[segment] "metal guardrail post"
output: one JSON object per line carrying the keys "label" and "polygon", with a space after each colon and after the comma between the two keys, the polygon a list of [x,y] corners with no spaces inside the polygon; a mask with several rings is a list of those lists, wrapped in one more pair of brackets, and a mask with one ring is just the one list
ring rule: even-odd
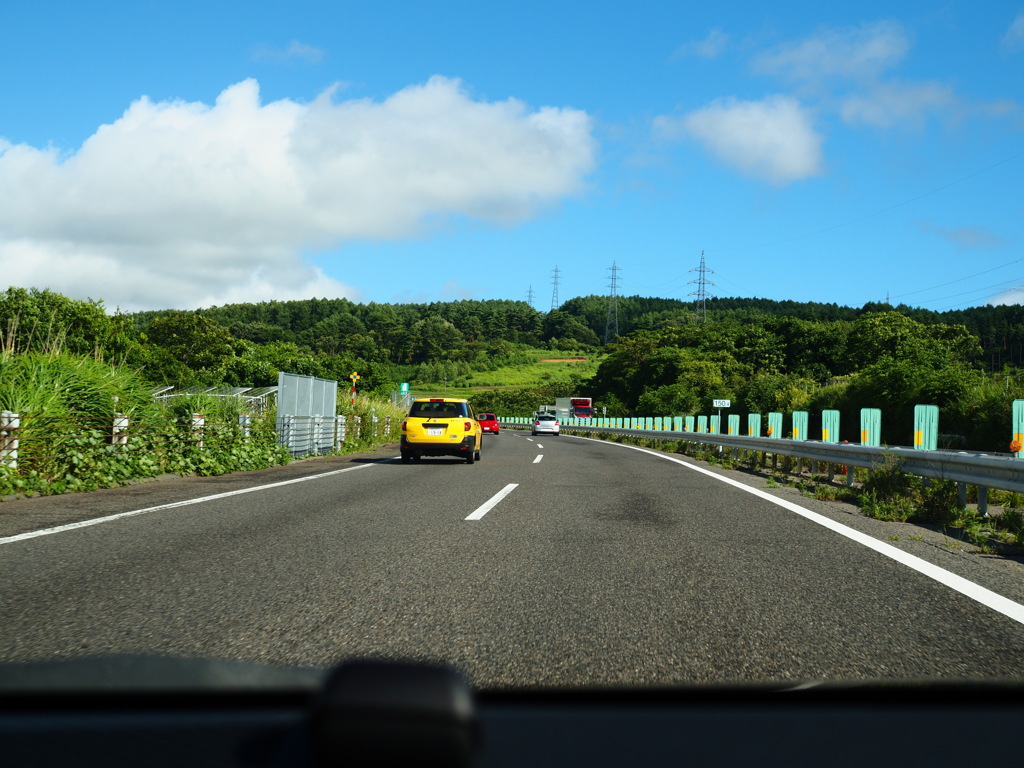
{"label": "metal guardrail post", "polygon": [[18,463],[18,451],[19,443],[18,432],[20,428],[20,415],[7,410],[0,412],[0,464],[16,470]]}
{"label": "metal guardrail post", "polygon": [[113,421],[111,441],[111,446],[126,446],[128,437],[127,433],[129,424],[128,418],[122,413],[116,413]]}
{"label": "metal guardrail post", "polygon": [[191,419],[191,429],[193,434],[197,436],[197,448],[204,449],[204,436],[205,416],[201,414],[193,413]]}
{"label": "metal guardrail post", "polygon": [[286,414],[278,418],[277,428],[279,437],[279,443],[287,448],[291,454],[293,438],[293,415]]}

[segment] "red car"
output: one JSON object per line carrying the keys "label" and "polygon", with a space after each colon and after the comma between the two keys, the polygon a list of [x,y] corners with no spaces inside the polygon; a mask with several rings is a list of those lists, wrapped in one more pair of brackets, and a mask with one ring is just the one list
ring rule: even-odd
{"label": "red car", "polygon": [[500,433],[500,426],[495,414],[491,413],[477,413],[477,419],[481,427],[483,433],[489,433],[497,435]]}

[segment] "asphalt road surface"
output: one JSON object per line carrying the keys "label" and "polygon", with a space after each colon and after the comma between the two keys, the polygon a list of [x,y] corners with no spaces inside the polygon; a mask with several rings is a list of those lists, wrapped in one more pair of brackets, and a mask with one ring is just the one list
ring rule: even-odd
{"label": "asphalt road surface", "polygon": [[[317,667],[352,657],[395,657],[451,662],[480,687],[627,685],[812,680],[1018,678],[1024,675],[1024,624],[1019,573],[1008,574],[1005,611],[778,504],[720,479],[740,473],[701,472],[647,452],[570,436],[534,438],[508,430],[485,438],[481,461],[473,465],[445,457],[401,465],[395,447],[353,460],[345,457],[300,462],[275,470],[222,477],[154,482],[112,491],[0,503],[0,660],[48,660],[96,654],[134,654],[232,659]],[[54,525],[119,515],[98,524],[59,529]],[[53,532],[24,539],[18,535],[42,528]]]}

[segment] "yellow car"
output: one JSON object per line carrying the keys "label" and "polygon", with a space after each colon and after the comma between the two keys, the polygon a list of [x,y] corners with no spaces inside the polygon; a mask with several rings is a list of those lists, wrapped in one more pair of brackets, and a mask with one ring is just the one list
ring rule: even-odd
{"label": "yellow car", "polygon": [[468,400],[455,398],[418,398],[413,401],[408,417],[402,422],[400,446],[401,459],[404,464],[424,456],[453,456],[464,458],[469,465],[480,459],[482,431]]}

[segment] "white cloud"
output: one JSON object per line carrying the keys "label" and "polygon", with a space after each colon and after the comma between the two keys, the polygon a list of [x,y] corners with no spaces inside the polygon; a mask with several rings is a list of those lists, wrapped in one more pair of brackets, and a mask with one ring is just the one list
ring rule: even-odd
{"label": "white cloud", "polygon": [[309,63],[317,63],[324,58],[325,52],[321,49],[293,39],[285,48],[276,48],[269,46],[259,46],[256,50],[253,58],[257,60],[283,61],[300,60]]}
{"label": "white cloud", "polygon": [[876,22],[855,28],[824,29],[800,42],[782,46],[774,52],[760,56],[754,61],[754,71],[763,74],[778,75],[801,82],[818,82],[831,79],[873,80],[900,62],[909,50],[909,39],[902,26],[894,22]]}
{"label": "white cloud", "polygon": [[718,58],[730,45],[730,37],[717,27],[710,30],[707,36],[702,40],[688,42],[680,47],[674,54],[674,58],[692,56],[708,59]]}
{"label": "white cloud", "polygon": [[477,293],[475,289],[461,285],[457,279],[450,279],[442,285],[441,295],[444,301],[456,301],[472,299]]}
{"label": "white cloud", "polygon": [[458,81],[436,76],[423,85],[410,86],[381,102],[365,100],[334,101],[329,91],[308,105],[285,100],[262,105],[256,81],[248,80],[226,89],[212,107],[201,103],[136,101],[118,120],[97,130],[77,151],[63,158],[56,150],[0,142],[0,270],[4,283],[47,287],[73,297],[91,296],[126,309],[205,306],[232,301],[318,296],[358,296],[358,290],[332,279],[302,260],[301,253],[337,247],[355,239],[398,239],[423,235],[447,217],[466,216],[493,223],[516,223],[581,190],[596,153],[590,118],[582,111],[546,107],[532,112],[519,101],[485,102],[472,100]]}
{"label": "white cloud", "polygon": [[924,220],[918,224],[921,231],[931,234],[935,234],[962,250],[975,250],[982,249],[989,250],[1003,247],[1006,243],[1004,239],[994,232],[984,227],[960,227],[948,228],[934,225]]}
{"label": "white cloud", "polygon": [[805,39],[782,46],[757,58],[752,65],[755,72],[777,76],[795,84],[804,99],[814,98],[826,109],[836,109],[845,123],[886,129],[899,128],[919,129],[931,118],[956,120],[972,113],[990,116],[1010,115],[1016,111],[1015,105],[1005,100],[973,104],[957,95],[949,84],[932,81],[908,81],[896,79],[891,74],[909,54],[911,37],[898,22],[880,21],[859,26],[822,29]]}
{"label": "white cloud", "polygon": [[748,175],[778,185],[818,175],[822,172],[822,139],[815,131],[809,114],[796,99],[785,96],[774,96],[757,102],[722,99],[682,117],[660,117],[655,119],[655,130],[670,140],[686,136],[697,139],[724,163]]}
{"label": "white cloud", "polygon": [[991,305],[999,306],[1000,305],[1019,305],[1024,304],[1024,286],[1013,288],[998,295],[988,302]]}
{"label": "white cloud", "polygon": [[920,127],[929,114],[950,114],[959,110],[960,104],[952,88],[940,83],[910,83],[890,82],[877,84],[863,93],[848,96],[841,101],[840,112],[842,119],[848,123],[860,123],[882,128],[889,128],[899,125]]}
{"label": "white cloud", "polygon": [[1020,11],[1003,38],[1003,45],[1012,50],[1019,50],[1024,49],[1024,11]]}

